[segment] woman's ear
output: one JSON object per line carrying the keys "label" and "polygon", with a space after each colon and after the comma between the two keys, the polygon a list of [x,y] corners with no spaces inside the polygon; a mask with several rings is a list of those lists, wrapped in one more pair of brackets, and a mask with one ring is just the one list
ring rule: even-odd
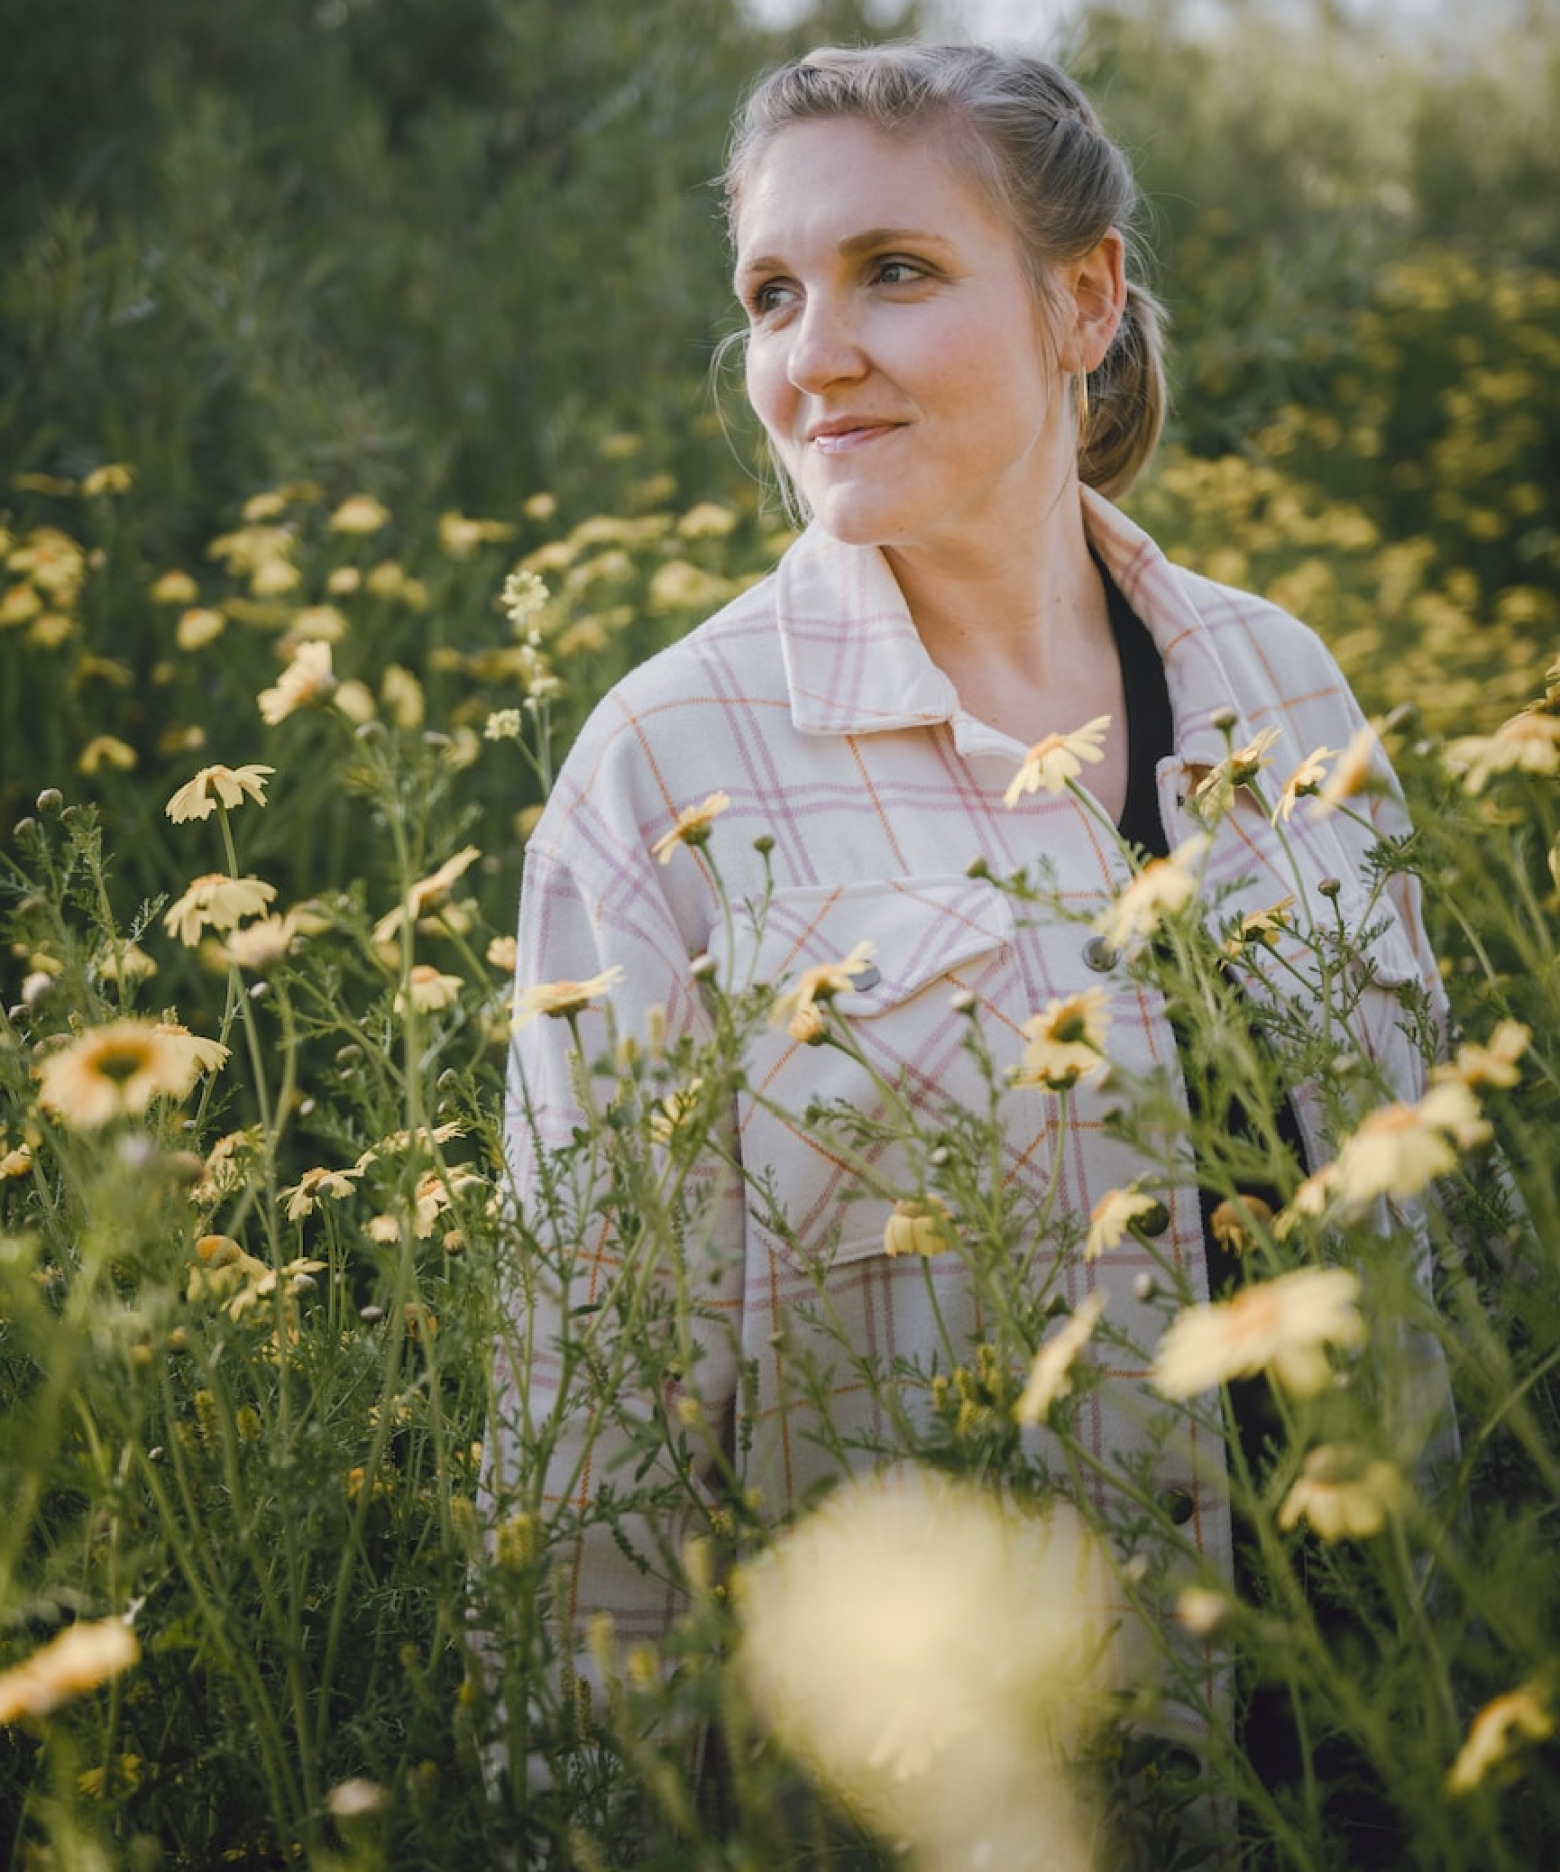
{"label": "woman's ear", "polygon": [[1090,252],[1066,271],[1067,301],[1071,311],[1070,329],[1065,333],[1060,359],[1063,369],[1070,372],[1093,371],[1100,365],[1120,325],[1126,305],[1125,246],[1121,232],[1112,228]]}

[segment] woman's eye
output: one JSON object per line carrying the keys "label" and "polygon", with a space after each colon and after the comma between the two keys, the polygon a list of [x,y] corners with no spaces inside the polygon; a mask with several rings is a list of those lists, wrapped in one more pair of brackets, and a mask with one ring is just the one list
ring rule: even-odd
{"label": "woman's eye", "polygon": [[895,285],[911,283],[923,277],[922,270],[910,261],[901,259],[884,260],[878,267],[878,279],[882,284]]}
{"label": "woman's eye", "polygon": [[758,318],[766,316],[781,308],[787,301],[790,290],[783,282],[768,282],[754,289],[748,296],[747,307],[751,317]]}

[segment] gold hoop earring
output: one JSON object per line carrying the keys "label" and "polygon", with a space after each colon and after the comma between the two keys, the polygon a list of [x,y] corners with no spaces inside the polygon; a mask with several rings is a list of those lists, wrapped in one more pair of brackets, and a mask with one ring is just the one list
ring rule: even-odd
{"label": "gold hoop earring", "polygon": [[1078,440],[1080,452],[1086,447],[1088,440],[1091,414],[1087,372],[1079,372],[1077,382]]}

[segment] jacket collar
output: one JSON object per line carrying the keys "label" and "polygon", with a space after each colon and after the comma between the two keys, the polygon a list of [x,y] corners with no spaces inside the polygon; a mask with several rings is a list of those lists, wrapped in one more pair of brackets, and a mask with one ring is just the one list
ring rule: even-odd
{"label": "jacket collar", "polygon": [[[878,548],[843,545],[813,524],[785,554],[776,572],[778,621],[794,726],[802,735],[857,735],[950,723],[959,709],[953,683],[927,655],[884,554]],[[1150,632],[1164,663],[1177,733],[1177,751],[1186,766],[1212,766],[1224,757],[1227,742],[1213,719],[1234,706],[1235,690],[1220,660],[1215,638],[1188,596],[1184,574],[1172,566],[1152,540],[1106,499],[1086,487],[1080,491],[1087,537]],[[1253,738],[1246,724],[1236,721],[1236,745]]]}

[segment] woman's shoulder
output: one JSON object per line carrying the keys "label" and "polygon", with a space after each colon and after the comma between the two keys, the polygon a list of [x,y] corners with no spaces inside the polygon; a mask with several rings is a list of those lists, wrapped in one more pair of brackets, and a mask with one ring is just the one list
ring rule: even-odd
{"label": "woman's shoulder", "polygon": [[676,810],[728,785],[733,771],[742,771],[741,748],[781,710],[789,721],[789,701],[776,621],[773,574],[746,589],[685,636],[646,659],[616,682],[592,708],[562,763],[541,820],[528,841],[528,851],[584,864],[592,853],[609,866],[619,861],[610,854],[644,845],[647,828],[662,827]]}
{"label": "woman's shoulder", "polygon": [[745,589],[688,634],[651,655],[619,679],[592,709],[576,745],[613,740],[665,715],[739,704],[752,691],[767,695],[777,684],[784,693],[784,668],[776,622],[775,574],[770,573]]}

